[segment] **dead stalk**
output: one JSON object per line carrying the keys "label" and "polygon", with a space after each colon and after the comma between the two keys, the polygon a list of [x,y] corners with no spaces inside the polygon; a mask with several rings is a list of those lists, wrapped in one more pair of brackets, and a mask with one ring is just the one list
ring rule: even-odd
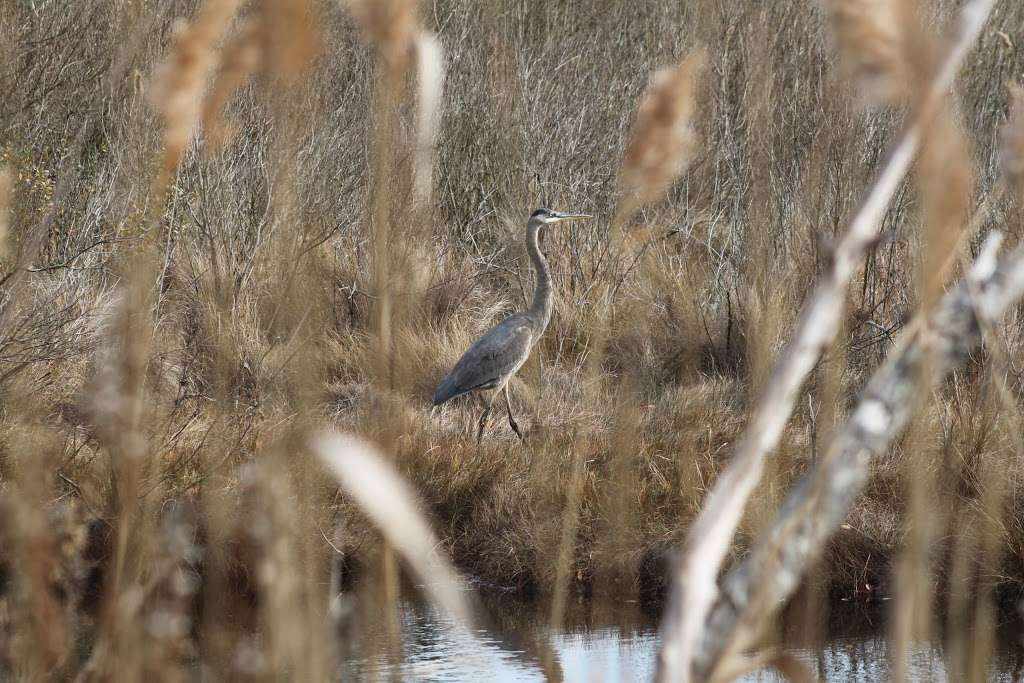
{"label": "dead stalk", "polygon": [[[932,399],[922,392],[920,415],[910,427],[906,447],[904,475],[908,492],[907,512],[908,530],[895,573],[896,590],[891,629],[893,650],[891,673],[893,681],[906,681],[909,649],[912,643],[927,640],[931,629],[932,577],[930,550],[935,537],[946,521],[946,511],[932,508],[936,499],[940,468],[932,459],[935,449],[930,446],[924,414]],[[964,236],[971,191],[970,163],[966,140],[952,118],[951,103],[947,103],[926,135],[917,174],[917,181],[922,199],[922,258],[918,278],[919,305],[918,318],[928,324],[928,314],[945,289],[950,271],[965,244]],[[931,377],[933,358],[925,355],[919,375],[923,378]]]}
{"label": "dead stalk", "polygon": [[1010,190],[1019,200],[1024,198],[1024,87],[1017,83],[1010,83],[1009,88],[1011,103],[1010,114],[1006,123],[1000,128],[1000,143],[999,158],[1003,179]]}
{"label": "dead stalk", "polygon": [[417,135],[414,176],[414,194],[416,201],[423,206],[430,200],[433,183],[433,171],[436,140],[440,125],[441,113],[441,102],[444,84],[444,55],[442,46],[436,36],[426,31],[420,31],[415,39],[418,83]]}

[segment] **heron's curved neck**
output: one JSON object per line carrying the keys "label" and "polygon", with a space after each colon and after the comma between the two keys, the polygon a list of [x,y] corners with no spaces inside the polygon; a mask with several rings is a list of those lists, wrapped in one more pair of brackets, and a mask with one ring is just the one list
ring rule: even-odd
{"label": "heron's curved neck", "polygon": [[529,229],[527,235],[526,244],[528,253],[536,269],[537,285],[532,303],[529,310],[530,315],[535,319],[541,333],[546,328],[551,318],[553,307],[552,281],[548,264],[538,245],[538,229]]}

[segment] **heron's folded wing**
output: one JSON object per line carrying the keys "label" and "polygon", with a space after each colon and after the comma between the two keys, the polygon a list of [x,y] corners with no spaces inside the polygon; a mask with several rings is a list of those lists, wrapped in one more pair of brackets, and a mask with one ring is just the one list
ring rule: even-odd
{"label": "heron's folded wing", "polygon": [[476,389],[489,388],[501,383],[507,376],[515,372],[525,361],[529,354],[533,335],[533,327],[528,320],[514,316],[495,326],[469,348],[438,387],[434,400],[435,405]]}

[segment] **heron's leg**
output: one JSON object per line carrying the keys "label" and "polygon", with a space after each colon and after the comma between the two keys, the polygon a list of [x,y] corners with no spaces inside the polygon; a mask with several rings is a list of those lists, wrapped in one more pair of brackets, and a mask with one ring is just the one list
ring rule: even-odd
{"label": "heron's leg", "polygon": [[504,393],[508,416],[509,424],[521,441],[525,440],[516,421],[513,416],[510,400],[508,383],[506,383],[503,389]]}
{"label": "heron's leg", "polygon": [[484,430],[490,412],[492,408],[496,392],[486,400],[486,406],[479,419],[478,434],[477,441],[478,445],[481,443]]}

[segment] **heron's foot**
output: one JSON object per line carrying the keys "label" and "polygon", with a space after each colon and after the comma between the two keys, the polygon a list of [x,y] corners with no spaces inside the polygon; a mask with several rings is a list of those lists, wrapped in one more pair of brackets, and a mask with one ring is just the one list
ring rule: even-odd
{"label": "heron's foot", "polygon": [[520,429],[517,423],[514,418],[510,414],[509,419],[509,424],[514,432],[519,438],[521,442],[525,442],[525,438]]}
{"label": "heron's foot", "polygon": [[490,412],[490,408],[488,407],[481,416],[479,420],[477,438],[477,444],[478,446],[482,443],[482,438],[487,422],[488,417]]}

